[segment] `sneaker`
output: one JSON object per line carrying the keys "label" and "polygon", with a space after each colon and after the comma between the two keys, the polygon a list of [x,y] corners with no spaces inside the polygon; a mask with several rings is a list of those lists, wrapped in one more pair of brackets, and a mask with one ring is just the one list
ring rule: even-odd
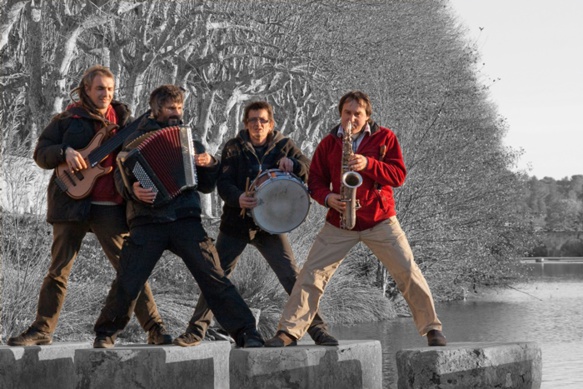
{"label": "sneaker", "polygon": [[430,330],[427,334],[428,347],[429,346],[446,346],[447,342],[446,338],[442,332],[434,329],[435,330]]}
{"label": "sneaker", "polygon": [[318,328],[311,331],[310,335],[314,341],[316,345],[323,346],[338,346],[339,344],[338,340],[330,334],[324,329]]}
{"label": "sneaker", "polygon": [[256,348],[263,347],[265,342],[259,333],[255,328],[250,330],[246,330],[238,335],[239,340],[238,345],[244,348]]}
{"label": "sneaker", "polygon": [[196,334],[188,331],[174,339],[173,344],[183,347],[190,347],[199,345],[202,341],[201,337]]}
{"label": "sneaker", "polygon": [[265,342],[265,347],[278,347],[297,346],[297,340],[287,333],[282,331],[278,331],[274,337],[270,339]]}
{"label": "sneaker", "polygon": [[52,342],[52,338],[50,334],[41,331],[36,328],[31,326],[28,329],[18,336],[9,338],[7,342],[8,346],[22,346],[45,345],[50,345]]}
{"label": "sneaker", "polygon": [[109,349],[114,347],[116,336],[114,335],[108,336],[110,335],[102,334],[97,334],[93,344],[93,348],[105,348]]}
{"label": "sneaker", "polygon": [[147,343],[153,345],[166,345],[172,343],[172,337],[167,331],[164,325],[160,323],[161,324],[155,324],[148,332]]}

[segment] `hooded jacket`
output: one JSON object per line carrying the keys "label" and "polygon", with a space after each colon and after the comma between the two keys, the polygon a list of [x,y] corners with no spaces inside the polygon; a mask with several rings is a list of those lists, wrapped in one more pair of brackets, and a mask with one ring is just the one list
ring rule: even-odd
{"label": "hooded jacket", "polygon": [[257,155],[246,129],[240,131],[238,135],[226,143],[222,151],[221,172],[217,185],[218,193],[224,202],[223,211],[221,218],[220,231],[235,237],[249,237],[249,231],[259,229],[248,212],[242,218],[239,198],[245,190],[247,178],[252,182],[261,172],[271,169],[276,169],[280,160],[285,156],[294,162],[293,173],[305,182],[308,175],[310,161],[295,144],[292,140],[283,136],[279,131],[273,131],[268,135],[265,152],[261,158]]}
{"label": "hooded jacket", "polygon": [[[129,188],[125,186],[118,167],[115,171],[115,181],[117,189],[128,203],[127,208],[127,218],[130,228],[145,224],[158,223],[166,223],[175,221],[184,218],[190,218],[201,219],[201,205],[199,192],[204,193],[211,193],[215,188],[219,170],[220,164],[218,163],[211,167],[204,167],[196,166],[197,172],[198,184],[197,188],[192,188],[186,190],[166,204],[159,206],[154,206],[142,202],[134,196],[133,191]],[[145,114],[140,117],[140,121],[135,132],[129,135],[124,144],[124,150],[128,150],[127,145],[133,140],[149,132],[159,130],[165,128],[148,114]],[[199,141],[194,141],[196,153],[201,153],[205,152],[204,146]]]}
{"label": "hooded jacket", "polygon": [[[405,182],[406,171],[400,147],[395,134],[389,129],[370,122],[371,134],[363,138],[358,148],[354,153],[363,155],[368,159],[366,168],[358,172],[363,177],[363,184],[357,189],[356,197],[359,201],[361,208],[356,211],[356,224],[352,231],[362,231],[373,227],[379,223],[396,215],[395,204],[392,188],[401,186]],[[330,193],[341,193],[342,151],[342,137],[338,135],[339,124],[333,128],[317,147],[313,157],[310,169],[308,185],[312,198],[322,205],[326,206],[326,198]],[[337,227],[340,227],[340,213],[331,207],[326,214],[326,221]]]}
{"label": "hooded jacket", "polygon": [[[44,169],[54,169],[66,161],[64,151],[68,147],[78,150],[85,148],[104,125],[103,121],[80,106],[72,106],[62,113],[57,115],[41,133],[36,146],[33,157],[38,166]],[[54,172],[50,179],[47,191],[47,221],[51,223],[60,222],[85,221],[89,219],[91,204],[91,196],[77,200],[73,199],[59,188],[55,181],[56,175]],[[126,125],[131,119],[130,109],[126,105],[117,101],[112,101],[111,105],[115,110],[120,128]],[[111,190],[115,192],[113,185]]]}

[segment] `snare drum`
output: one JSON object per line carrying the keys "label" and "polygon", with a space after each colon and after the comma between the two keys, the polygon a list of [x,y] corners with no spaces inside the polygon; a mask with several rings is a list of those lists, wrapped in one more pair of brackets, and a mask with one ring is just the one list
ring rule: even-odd
{"label": "snare drum", "polygon": [[296,176],[290,173],[286,173],[277,169],[271,169],[265,171],[256,178],[252,183],[250,188],[255,191],[254,197],[258,200],[257,206],[250,210],[256,225],[265,231],[274,234],[279,234],[291,231],[300,225],[305,219],[308,213],[311,204],[308,190],[305,184]]}

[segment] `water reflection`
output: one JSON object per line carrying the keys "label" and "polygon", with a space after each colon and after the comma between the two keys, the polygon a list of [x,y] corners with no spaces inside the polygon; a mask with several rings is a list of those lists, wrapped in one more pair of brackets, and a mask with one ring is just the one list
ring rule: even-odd
{"label": "water reflection", "polygon": [[575,280],[583,280],[583,263],[579,262],[546,261],[542,262],[524,261],[523,264],[529,275],[539,278],[560,278],[566,280],[570,279]]}
{"label": "water reflection", "polygon": [[[533,281],[503,290],[492,290],[470,295],[466,301],[437,304],[438,313],[444,325],[444,330],[449,342],[503,342],[536,341],[541,347],[543,355],[543,389],[566,388],[573,389],[583,387],[583,339],[581,328],[583,321],[583,263],[532,263],[524,265],[533,277]],[[341,339],[380,339],[383,352],[383,375],[385,388],[396,388],[397,380],[395,354],[399,349],[426,346],[426,341],[417,334],[411,318],[400,318],[396,320],[378,323],[368,323],[347,327],[333,326],[332,331]]]}

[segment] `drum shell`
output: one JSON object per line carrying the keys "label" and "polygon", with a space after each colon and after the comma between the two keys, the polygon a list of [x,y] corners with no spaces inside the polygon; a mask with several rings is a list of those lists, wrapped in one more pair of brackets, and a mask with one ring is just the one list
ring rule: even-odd
{"label": "drum shell", "polygon": [[271,169],[264,172],[255,179],[251,185],[251,188],[254,192],[254,196],[258,201],[258,205],[251,210],[251,214],[256,225],[263,230],[272,234],[279,234],[289,232],[296,228],[304,221],[308,214],[311,203],[309,193],[305,184],[295,175],[276,169]]}

